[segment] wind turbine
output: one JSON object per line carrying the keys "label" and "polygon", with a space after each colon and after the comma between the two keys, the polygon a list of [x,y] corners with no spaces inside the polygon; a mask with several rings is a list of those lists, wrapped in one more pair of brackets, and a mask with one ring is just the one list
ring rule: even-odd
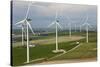
{"label": "wind turbine", "polygon": [[79,29],[80,27],[80,33],[82,31],[81,26],[80,24]]}
{"label": "wind turbine", "polygon": [[[79,27],[79,31],[82,32],[82,25],[80,23]],[[82,21],[79,22],[82,22],[85,20],[83,18]]]}
{"label": "wind turbine", "polygon": [[86,28],[86,43],[90,42],[89,41],[88,38],[89,38],[88,34],[88,30],[90,29],[87,28],[91,27],[89,23],[87,23],[88,19],[88,17],[87,15],[85,22],[82,26],[84,26],[85,24]]}
{"label": "wind turbine", "polygon": [[25,18],[22,20],[16,23],[16,25],[21,24],[22,26],[22,45],[23,43],[23,33],[24,29],[23,24],[27,25],[26,26],[27,38],[27,63],[29,63],[29,33],[28,29],[30,28],[31,31],[34,35],[35,33],[33,31],[31,26],[28,20],[28,15],[31,4],[29,4],[28,7]]}
{"label": "wind turbine", "polygon": [[72,35],[71,28],[71,23],[68,23],[69,29],[69,36],[71,39],[71,33]]}
{"label": "wind turbine", "polygon": [[76,23],[75,25],[75,33],[76,31]]}
{"label": "wind turbine", "polygon": [[[71,39],[72,33],[72,31],[71,22],[68,23],[69,29],[69,36]],[[68,17],[66,18],[71,21]]]}
{"label": "wind turbine", "polygon": [[59,23],[58,16],[58,12],[56,10],[55,20],[47,27],[52,27],[50,26],[55,25],[56,31],[55,29],[56,33],[56,49],[51,52],[57,53],[60,52],[64,52],[64,50],[63,49],[59,49],[58,42],[58,27],[62,29],[61,25]]}
{"label": "wind turbine", "polygon": [[[22,24],[17,27],[21,27],[22,33],[22,46],[24,46],[24,34],[25,30],[24,29],[24,25]],[[19,25],[17,23],[14,25]]]}

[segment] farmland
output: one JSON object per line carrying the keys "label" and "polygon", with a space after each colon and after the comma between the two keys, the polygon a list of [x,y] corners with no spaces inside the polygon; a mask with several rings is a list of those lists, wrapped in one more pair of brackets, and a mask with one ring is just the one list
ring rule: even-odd
{"label": "farmland", "polygon": [[[66,60],[78,59],[83,60],[81,59],[96,58],[97,56],[97,33],[95,32],[89,32],[89,43],[86,43],[86,36],[85,34],[87,33],[83,32],[74,32],[72,33],[72,37],[70,38],[68,34],[68,32],[60,32],[59,34],[58,41],[59,45],[59,49],[64,49],[66,52],[67,53],[61,54],[63,53],[56,53],[56,54],[51,51],[54,50],[55,50],[55,33],[49,34],[46,36],[37,36],[37,38],[36,39],[32,39],[30,42],[33,44],[36,44],[36,47],[30,47],[30,63],[28,64],[36,64],[44,62],[54,61],[57,60],[55,61],[60,60],[64,60],[68,61]],[[15,42],[11,45],[13,46],[12,50],[13,58],[12,56],[13,60],[11,61],[13,61],[13,65],[25,65],[26,63],[25,64],[26,60],[26,47],[21,46],[21,42],[19,41],[20,42]],[[71,51],[69,51],[70,50],[74,48],[74,47],[78,47],[77,48]],[[78,44],[76,44],[77,41],[80,42],[79,47]],[[59,55],[62,54],[62,55],[60,56],[56,56]],[[66,51],[68,51],[70,52],[68,52]],[[39,59],[41,60],[38,60]]]}

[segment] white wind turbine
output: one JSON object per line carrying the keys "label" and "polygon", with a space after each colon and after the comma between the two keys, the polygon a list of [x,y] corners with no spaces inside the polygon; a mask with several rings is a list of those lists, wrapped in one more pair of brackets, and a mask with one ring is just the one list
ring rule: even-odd
{"label": "white wind turbine", "polygon": [[68,16],[67,18],[69,21],[68,25],[69,27],[69,35],[70,39],[72,35],[72,29],[71,24],[70,20],[71,21]]}
{"label": "white wind turbine", "polygon": [[68,23],[69,29],[69,36],[71,39],[71,33],[72,35],[71,28],[71,23]]}
{"label": "white wind turbine", "polygon": [[28,20],[28,15],[31,4],[29,4],[28,7],[26,15],[24,19],[24,20],[17,22],[16,25],[21,24],[22,26],[22,45],[24,40],[23,39],[23,35],[24,29],[23,25],[26,25],[27,29],[26,27],[27,37],[27,63],[29,63],[29,33],[28,29],[30,28],[31,31],[34,35],[35,33],[33,31],[31,26]]}
{"label": "white wind turbine", "polygon": [[24,24],[19,25],[17,23],[14,25],[18,25],[19,26],[17,27],[21,27],[22,33],[22,46],[24,46],[24,35],[25,31],[24,28]]}
{"label": "white wind turbine", "polygon": [[82,31],[81,26],[80,24],[79,29],[80,27],[80,33]]}
{"label": "white wind turbine", "polygon": [[[72,33],[72,25],[71,27],[72,23],[73,22],[75,21],[72,21],[68,16],[67,18],[69,21],[68,25],[69,27],[69,36],[71,39]],[[76,27],[77,25],[75,23],[75,29],[74,27],[75,31],[76,33]]]}
{"label": "white wind turbine", "polygon": [[[79,31],[82,32],[82,26],[81,28],[82,25],[80,23],[79,27]],[[83,18],[82,21],[79,22],[82,22],[85,20]]]}
{"label": "white wind turbine", "polygon": [[75,31],[76,33],[76,28],[77,26],[75,22],[75,24]]}
{"label": "white wind turbine", "polygon": [[86,28],[86,43],[90,42],[89,41],[88,38],[89,38],[88,34],[88,30],[90,29],[87,28],[91,27],[89,23],[87,23],[88,19],[88,16],[86,16],[86,18],[85,23],[81,26],[84,26],[85,24]]}
{"label": "white wind turbine", "polygon": [[77,32],[77,25],[76,21],[72,21],[74,24],[74,32]]}
{"label": "white wind turbine", "polygon": [[59,22],[59,20],[57,20],[58,16],[58,12],[56,10],[56,14],[55,19],[48,27],[52,27],[50,26],[55,25],[56,29],[55,32],[56,30],[56,49],[52,51],[55,53],[61,52],[65,52],[63,51],[65,50],[57,48],[59,47],[58,44],[58,27],[60,27],[62,29],[61,25],[57,22]]}

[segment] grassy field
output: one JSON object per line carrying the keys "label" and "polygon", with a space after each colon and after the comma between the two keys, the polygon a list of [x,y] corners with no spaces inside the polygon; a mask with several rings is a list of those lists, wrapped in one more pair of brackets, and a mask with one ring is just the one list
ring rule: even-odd
{"label": "grassy field", "polygon": [[97,46],[95,44],[97,43],[88,43],[88,46],[87,43],[82,43],[82,45],[76,49],[73,49],[75,50],[68,52],[70,53],[65,53],[65,54],[59,57],[54,58],[51,60],[59,60],[72,59],[80,59],[93,58],[97,56],[97,52],[96,54],[97,50]]}
{"label": "grassy field", "polygon": [[[77,39],[79,37],[81,37],[79,36],[84,37],[79,39],[74,40],[70,40],[70,38],[67,38],[66,40],[62,38],[60,38],[59,41],[59,48],[62,49],[66,50],[67,51],[75,47],[76,45],[77,47],[76,41],[79,41],[82,45],[80,46],[76,49],[75,50],[68,53],[66,53],[63,55],[58,57],[54,57],[56,58],[50,60],[50,61],[52,60],[60,60],[75,59],[80,59],[89,58],[93,58],[97,56],[97,48],[96,50],[97,46],[97,34],[94,32],[89,32],[89,43],[86,43],[85,34],[85,32],[80,32],[82,33],[77,32],[79,33],[72,33],[74,37],[75,35]],[[45,38],[42,39],[41,37],[41,40],[44,40],[44,41],[47,40],[47,38],[48,38],[48,40],[48,42],[51,37],[52,37],[52,38],[54,42],[52,43],[39,43],[39,45],[36,45],[38,46],[32,48],[31,46],[30,50],[30,61],[33,60],[44,58],[45,59],[43,59],[39,61],[35,61],[30,64],[33,64],[38,63],[46,61],[49,61],[48,59],[60,54],[62,53],[55,54],[51,51],[55,49],[55,41],[54,34],[51,35],[50,33],[49,37],[47,37]],[[26,62],[26,48],[21,46],[16,46],[18,47],[13,47],[12,50],[13,58],[12,56],[13,60],[11,61],[13,61],[13,65],[22,65],[26,64],[23,62]],[[66,36],[68,37],[68,33],[60,33],[59,35],[63,37]],[[12,44],[16,45],[20,45],[22,43],[20,42],[17,42]],[[36,39],[37,42],[40,42],[38,38],[38,40]],[[33,42],[32,39],[31,42]],[[60,39],[62,40],[61,42]],[[51,40],[50,42],[52,42]]]}

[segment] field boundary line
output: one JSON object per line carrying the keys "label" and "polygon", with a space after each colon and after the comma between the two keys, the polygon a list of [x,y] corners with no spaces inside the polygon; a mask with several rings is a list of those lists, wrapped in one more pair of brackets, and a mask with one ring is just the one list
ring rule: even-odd
{"label": "field boundary line", "polygon": [[50,60],[63,55],[72,51],[82,45],[83,44],[80,44],[71,49],[63,53],[52,57],[47,60]]}
{"label": "field boundary line", "polygon": [[[46,59],[44,58],[39,58],[37,59],[31,60],[29,63],[38,61]],[[26,63],[28,62],[23,62]]]}

